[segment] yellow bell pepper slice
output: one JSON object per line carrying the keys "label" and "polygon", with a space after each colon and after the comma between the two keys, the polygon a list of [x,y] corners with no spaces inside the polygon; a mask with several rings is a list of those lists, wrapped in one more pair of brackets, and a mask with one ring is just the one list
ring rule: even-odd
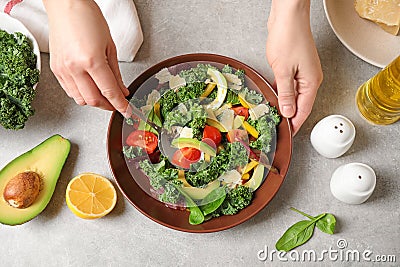
{"label": "yellow bell pepper slice", "polygon": [[258,138],[259,134],[257,130],[246,121],[245,122],[244,120],[243,125],[247,132],[255,138]]}
{"label": "yellow bell pepper slice", "polygon": [[156,102],[154,105],[154,110],[155,114],[159,117],[157,118],[161,118],[160,103],[161,102]]}
{"label": "yellow bell pepper slice", "polygon": [[254,108],[255,106],[255,105],[248,102],[239,94],[238,97],[239,101],[243,107],[250,109],[250,108]]}
{"label": "yellow bell pepper slice", "polygon": [[252,160],[244,167],[243,171],[242,175],[243,173],[243,175],[248,173],[259,164],[259,162]]}
{"label": "yellow bell pepper slice", "polygon": [[250,174],[248,173],[246,173],[242,175],[241,179],[244,180],[248,180],[250,178]]}
{"label": "yellow bell pepper slice", "polygon": [[202,94],[201,97],[208,97],[216,86],[216,83],[209,83]]}

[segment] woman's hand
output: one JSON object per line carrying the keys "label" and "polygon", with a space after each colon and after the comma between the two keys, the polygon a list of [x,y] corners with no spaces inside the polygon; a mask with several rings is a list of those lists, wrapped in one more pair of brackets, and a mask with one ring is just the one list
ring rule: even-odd
{"label": "woman's hand", "polygon": [[123,114],[127,111],[128,102],[125,98],[129,93],[128,89],[124,86],[119,69],[117,58],[116,48],[111,36],[108,26],[97,4],[92,0],[62,0],[58,1],[48,0],[43,0],[49,19],[49,31],[50,67],[61,85],[69,97],[73,98],[77,104],[94,106],[107,110],[117,110]]}
{"label": "woman's hand", "polygon": [[291,118],[294,134],[296,134],[311,112],[314,101],[319,87],[322,81],[323,76],[319,58],[312,35],[310,27],[310,0],[273,0],[269,18],[268,21],[267,58],[275,77],[275,84],[278,94],[278,100],[281,113],[284,117]]}

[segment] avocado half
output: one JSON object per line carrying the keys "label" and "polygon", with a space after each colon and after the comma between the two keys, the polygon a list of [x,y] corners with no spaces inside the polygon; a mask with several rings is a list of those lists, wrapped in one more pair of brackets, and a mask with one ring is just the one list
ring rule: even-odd
{"label": "avocado half", "polygon": [[[59,135],[54,135],[43,142],[31,150],[19,156],[6,165],[0,172],[0,223],[10,225],[17,225],[22,224],[32,219],[42,212],[49,202],[54,192],[56,184],[60,175],[61,171],[70,151],[70,141]],[[41,189],[37,198],[29,207],[22,209],[15,208],[11,206],[4,200],[3,193],[6,185],[16,175],[26,171],[35,171],[41,178]]]}

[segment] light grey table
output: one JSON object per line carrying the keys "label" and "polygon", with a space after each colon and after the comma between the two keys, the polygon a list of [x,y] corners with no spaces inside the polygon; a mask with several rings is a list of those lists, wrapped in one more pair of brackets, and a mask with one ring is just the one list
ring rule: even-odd
{"label": "light grey table", "polygon": [[[24,130],[13,132],[0,129],[0,167],[4,165],[15,157],[31,148],[53,134],[58,133],[70,139],[73,144],[69,158],[63,171],[50,204],[38,217],[23,225],[14,227],[0,226],[0,266],[212,266],[219,266],[223,264],[231,266],[278,266],[284,264],[275,253],[273,259],[259,260],[266,255],[258,251],[267,249],[271,253],[277,240],[290,225],[303,218],[288,209],[292,206],[314,215],[329,211],[338,217],[337,234],[330,236],[315,230],[314,236],[309,242],[296,250],[300,255],[306,250],[314,250],[319,257],[326,250],[339,250],[338,254],[324,255],[325,261],[314,263],[306,261],[306,265],[322,266],[343,264],[346,257],[340,258],[340,253],[357,250],[361,255],[365,252],[372,258],[378,255],[395,255],[398,263],[386,263],[385,267],[400,265],[400,235],[399,196],[400,188],[399,149],[400,123],[384,127],[371,126],[358,116],[354,102],[354,96],[358,86],[378,71],[376,67],[369,65],[352,54],[338,41],[325,18],[322,1],[312,1],[312,28],[324,71],[324,81],[319,91],[312,114],[294,139],[293,157],[290,170],[282,187],[271,203],[257,215],[248,221],[234,228],[221,232],[209,234],[190,234],[176,231],[157,224],[144,216],[128,203],[119,192],[117,207],[109,216],[89,222],[76,217],[70,212],[65,203],[65,191],[68,181],[74,176],[82,172],[95,172],[112,178],[107,162],[106,145],[106,135],[110,113],[89,107],[79,107],[65,95],[48,67],[49,56],[43,53],[43,70],[34,105],[37,111],[35,116],[30,119]],[[145,35],[145,40],[134,63],[121,63],[122,76],[127,85],[146,69],[161,60],[184,53],[201,52],[217,53],[235,58],[253,67],[270,80],[274,78],[265,58],[266,26],[270,3],[262,0],[242,1],[234,0],[170,1],[135,0]],[[330,192],[329,185],[331,175],[338,166],[351,162],[363,162],[373,167],[377,174],[377,184],[375,192],[367,202],[361,205],[347,205],[336,200]],[[357,132],[356,139],[350,151],[338,159],[325,159],[312,148],[309,140],[310,132],[317,121],[330,114],[342,114],[354,122]],[[336,244],[341,238],[347,242],[347,248],[340,250]],[[350,265],[365,266],[367,262],[350,261]],[[288,255],[282,256],[290,265],[295,263]]]}

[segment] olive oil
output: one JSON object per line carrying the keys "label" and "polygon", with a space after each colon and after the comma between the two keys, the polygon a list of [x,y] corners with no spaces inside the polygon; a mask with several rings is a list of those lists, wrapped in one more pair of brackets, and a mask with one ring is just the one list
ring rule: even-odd
{"label": "olive oil", "polygon": [[356,104],[362,116],[370,122],[374,124],[385,125],[393,123],[400,119],[400,56],[399,56],[385,68],[378,73],[362,85],[359,88],[356,95]]}

